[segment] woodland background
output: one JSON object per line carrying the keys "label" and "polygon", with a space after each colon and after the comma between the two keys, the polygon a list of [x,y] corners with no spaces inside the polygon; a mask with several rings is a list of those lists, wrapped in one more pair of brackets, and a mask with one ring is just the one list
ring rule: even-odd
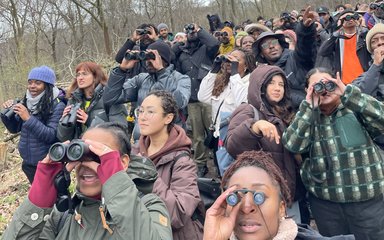
{"label": "woodland background", "polygon": [[213,0],[59,0],[0,0],[0,104],[4,101],[11,98],[22,97],[26,88],[26,76],[32,67],[44,64],[50,66],[56,71],[59,81],[71,81],[74,67],[81,61],[92,60],[102,64],[107,71],[113,66],[115,53],[137,26],[143,23],[152,23],[156,25],[162,22],[166,23],[174,33],[181,31],[183,26],[187,23],[194,22],[208,28],[207,14],[219,13],[222,21],[230,20],[238,24],[247,19],[255,21],[258,16],[263,16],[267,18],[278,16],[281,11],[294,9],[299,10],[308,5],[315,7],[322,5],[328,6],[331,10],[338,4],[350,3],[354,5],[358,1],[344,0]]}

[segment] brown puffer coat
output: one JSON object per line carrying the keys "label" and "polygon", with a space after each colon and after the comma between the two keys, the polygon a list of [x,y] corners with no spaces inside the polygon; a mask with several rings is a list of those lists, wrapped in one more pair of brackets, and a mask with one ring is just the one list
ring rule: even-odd
{"label": "brown puffer coat", "polygon": [[[262,136],[255,133],[252,129],[252,125],[256,122],[254,110],[250,104],[256,108],[259,114],[259,120],[265,120],[275,125],[281,137],[287,125],[282,120],[271,112],[268,108],[262,97],[261,91],[262,87],[273,75],[279,74],[285,76],[285,73],[278,67],[274,66],[262,65],[252,72],[250,78],[250,82],[248,90],[248,104],[242,104],[236,109],[232,115],[229,126],[226,144],[227,151],[234,157],[245,151],[256,150],[262,149],[263,151],[271,153],[274,160],[277,165],[281,170],[285,179],[287,180],[291,193],[291,200],[294,199],[296,188],[296,177],[299,176],[299,170],[293,155],[287,150],[286,150],[283,145],[281,140],[279,144],[270,141]],[[287,84],[285,78],[284,76],[285,84]]]}
{"label": "brown puffer coat", "polygon": [[[197,220],[192,220],[192,215],[198,207],[200,211],[204,211],[204,205],[200,197],[197,182],[196,165],[192,158],[190,158],[191,141],[187,136],[184,130],[180,127],[176,125],[171,130],[168,140],[160,151],[150,156],[148,156],[147,150],[150,144],[150,137],[141,136],[138,145],[133,150],[133,152],[148,157],[154,162],[159,174],[153,188],[153,193],[157,194],[165,203],[168,209],[170,217],[174,240],[183,240],[187,239],[194,240],[199,240],[203,238],[203,225]],[[174,161],[181,153],[183,156]]]}

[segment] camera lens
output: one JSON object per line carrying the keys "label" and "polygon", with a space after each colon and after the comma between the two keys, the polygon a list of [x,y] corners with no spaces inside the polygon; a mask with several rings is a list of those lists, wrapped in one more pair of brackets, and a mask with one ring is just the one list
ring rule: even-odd
{"label": "camera lens", "polygon": [[235,206],[238,202],[238,198],[237,193],[234,192],[230,194],[226,197],[226,200],[227,204],[231,206]]}
{"label": "camera lens", "polygon": [[71,143],[67,150],[67,156],[70,161],[77,161],[81,159],[86,151],[85,146],[85,144],[81,142],[73,142],[75,143]]}
{"label": "camera lens", "polygon": [[265,199],[265,196],[263,192],[255,192],[253,196],[254,200],[254,202],[256,205],[260,205],[264,203]]}
{"label": "camera lens", "polygon": [[66,149],[66,145],[62,143],[56,143],[52,145],[49,150],[49,156],[51,160],[55,162],[59,162],[63,160],[65,157]]}

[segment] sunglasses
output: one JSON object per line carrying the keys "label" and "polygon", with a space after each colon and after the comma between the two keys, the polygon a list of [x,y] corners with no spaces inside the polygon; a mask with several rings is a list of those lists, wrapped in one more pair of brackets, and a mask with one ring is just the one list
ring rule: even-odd
{"label": "sunglasses", "polygon": [[360,16],[359,18],[359,15],[356,13],[352,15],[348,15],[346,16],[342,19],[340,20],[345,21],[349,21],[353,19],[354,20],[359,20]]}
{"label": "sunglasses", "polygon": [[261,43],[261,48],[263,49],[267,49],[271,46],[275,46],[279,44],[279,43],[278,39],[272,39],[274,40],[267,41],[262,44]]}

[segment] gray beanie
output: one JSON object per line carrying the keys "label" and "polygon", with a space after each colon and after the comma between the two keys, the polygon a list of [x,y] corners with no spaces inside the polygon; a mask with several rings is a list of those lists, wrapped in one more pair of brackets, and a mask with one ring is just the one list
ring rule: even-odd
{"label": "gray beanie", "polygon": [[169,29],[167,25],[164,23],[160,23],[157,27],[158,31],[161,31],[159,30],[166,28],[164,29]]}
{"label": "gray beanie", "polygon": [[56,80],[56,78],[55,74],[53,70],[47,66],[41,66],[33,68],[31,71],[30,71],[28,76],[28,80],[37,80],[41,81],[54,85]]}

